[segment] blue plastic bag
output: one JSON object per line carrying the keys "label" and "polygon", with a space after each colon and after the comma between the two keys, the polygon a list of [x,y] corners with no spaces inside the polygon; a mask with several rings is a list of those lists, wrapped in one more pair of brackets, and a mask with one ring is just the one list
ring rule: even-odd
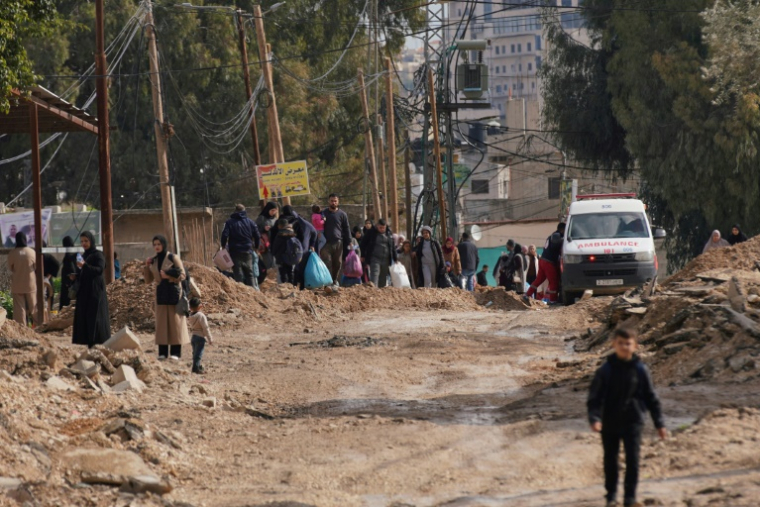
{"label": "blue plastic bag", "polygon": [[315,252],[310,252],[306,267],[304,273],[304,284],[305,288],[313,289],[327,286],[333,284],[332,276],[326,266]]}

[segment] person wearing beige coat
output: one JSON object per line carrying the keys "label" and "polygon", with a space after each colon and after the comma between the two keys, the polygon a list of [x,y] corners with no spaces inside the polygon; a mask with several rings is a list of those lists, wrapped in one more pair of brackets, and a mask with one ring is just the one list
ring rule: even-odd
{"label": "person wearing beige coat", "polygon": [[177,360],[181,357],[181,346],[190,343],[186,315],[179,315],[176,310],[176,306],[183,293],[182,282],[186,277],[183,263],[177,255],[167,252],[167,242],[165,237],[158,235],[153,238],[153,245],[156,255],[146,260],[146,264],[143,269],[143,273],[146,283],[156,282],[155,318],[156,326],[155,340],[158,347],[159,359],[169,358]]}
{"label": "person wearing beige coat", "polygon": [[13,300],[13,314],[14,320],[23,326],[27,326],[27,318],[31,317],[37,325],[36,298],[37,294],[36,271],[36,252],[27,246],[27,238],[23,232],[17,232],[16,237],[16,246],[8,255],[8,267],[11,274],[11,292]]}

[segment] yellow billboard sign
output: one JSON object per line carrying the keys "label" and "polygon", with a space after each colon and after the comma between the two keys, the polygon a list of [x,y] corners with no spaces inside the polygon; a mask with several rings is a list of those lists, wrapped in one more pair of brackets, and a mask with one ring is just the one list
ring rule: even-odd
{"label": "yellow billboard sign", "polygon": [[283,197],[290,197],[310,194],[308,173],[306,161],[289,162],[256,166],[256,172],[259,192],[259,196],[264,200]]}

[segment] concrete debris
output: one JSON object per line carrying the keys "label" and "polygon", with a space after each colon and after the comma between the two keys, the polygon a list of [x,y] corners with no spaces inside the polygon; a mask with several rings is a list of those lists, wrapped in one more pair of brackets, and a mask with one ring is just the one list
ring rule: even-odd
{"label": "concrete debris", "polygon": [[129,391],[135,391],[139,393],[142,393],[146,386],[142,381],[138,380],[126,380],[115,385],[111,388],[112,392],[117,393],[121,393]]}
{"label": "concrete debris", "polygon": [[117,368],[112,376],[112,384],[116,385],[117,384],[128,381],[137,383],[139,380],[133,368],[127,365],[123,364]]}
{"label": "concrete debris", "polygon": [[153,474],[140,456],[133,452],[114,449],[90,448],[76,448],[64,453],[61,457],[63,467],[71,472],[81,474],[83,483],[101,483],[117,485],[121,485],[128,477]]}
{"label": "concrete debris", "polygon": [[103,345],[104,347],[117,352],[128,349],[139,350],[142,348],[138,339],[128,326],[125,326],[107,340]]}
{"label": "concrete debris", "polygon": [[217,402],[216,398],[214,397],[209,397],[202,400],[201,404],[206,407],[212,408],[216,408]]}
{"label": "concrete debris", "polygon": [[81,374],[88,377],[93,377],[99,373],[100,369],[97,363],[86,359],[80,359],[74,364],[70,368],[73,372]]}
{"label": "concrete debris", "polygon": [[160,495],[164,495],[169,493],[174,489],[169,482],[152,475],[139,475],[130,477],[121,485],[120,491],[133,494],[150,493]]}
{"label": "concrete debris", "polygon": [[19,479],[15,478],[4,477],[0,477],[0,490],[8,490],[15,489],[22,485],[23,481]]}
{"label": "concrete debris", "polygon": [[45,383],[47,387],[54,390],[63,391],[75,391],[77,388],[73,385],[67,382],[59,376],[53,376],[48,379]]}

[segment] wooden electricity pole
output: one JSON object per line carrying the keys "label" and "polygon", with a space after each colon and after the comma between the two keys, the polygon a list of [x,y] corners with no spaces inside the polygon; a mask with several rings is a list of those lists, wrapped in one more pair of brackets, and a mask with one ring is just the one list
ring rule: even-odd
{"label": "wooden electricity pole", "polygon": [[[272,138],[272,145],[274,149],[273,158],[275,162],[280,163],[285,161],[274,89],[273,83],[272,68],[268,61],[270,52],[267,46],[262,13],[261,6],[257,4],[254,7],[254,16],[259,53],[259,57],[261,61],[265,87],[269,94],[270,105],[267,109],[270,129],[269,134]],[[283,205],[290,205],[290,198],[286,196],[283,199]]]}
{"label": "wooden electricity pole", "polygon": [[405,180],[406,192],[405,196],[406,218],[406,224],[407,238],[414,246],[414,241],[412,237],[414,224],[413,225],[414,218],[412,211],[412,188],[411,179],[410,156],[411,147],[409,143],[409,133],[406,131],[405,139],[406,147],[404,151],[404,160]]}
{"label": "wooden electricity pole", "polygon": [[41,212],[42,208],[41,179],[39,137],[38,109],[36,103],[29,103],[29,112],[31,147],[32,155],[31,159],[33,186],[34,222],[35,242],[34,246],[36,262],[35,267],[36,292],[37,304],[37,314],[32,316],[37,326],[41,326],[44,322],[44,312],[46,304],[44,297],[43,285],[44,269],[44,263],[42,249],[43,240]]}
{"label": "wooden electricity pole", "polygon": [[371,188],[374,216],[375,220],[380,219],[382,210],[379,195],[378,179],[375,162],[375,156],[372,135],[372,130],[369,119],[369,109],[365,84],[364,77],[362,69],[358,69],[358,81],[360,97],[364,118],[366,120],[365,143],[365,155],[369,168],[369,174],[371,182]]}
{"label": "wooden electricity pole", "polygon": [[[97,77],[96,85],[99,153],[99,177],[101,220],[101,237],[104,255],[106,260],[104,273],[105,283],[111,283],[114,279],[114,250],[112,200],[111,186],[109,126],[107,65],[105,51],[104,20],[104,0],[96,0],[96,48],[95,61]],[[39,236],[37,241],[42,242],[41,229],[38,229]],[[44,301],[37,302],[44,305]]]}
{"label": "wooden electricity pole", "polygon": [[179,254],[179,245],[175,245],[175,226],[172,208],[171,186],[169,174],[167,151],[167,142],[164,130],[164,122],[161,84],[154,22],[152,12],[152,2],[148,2],[148,11],[146,15],[146,24],[148,32],[148,45],[151,89],[154,115],[154,132],[156,140],[157,163],[158,163],[163,222],[164,222],[164,234],[167,239],[168,249]]}
{"label": "wooden electricity pole", "polygon": [[238,9],[236,12],[236,16],[241,57],[244,81],[245,83],[246,95],[248,102],[251,102],[249,116],[251,119],[250,129],[253,143],[254,162],[257,166],[261,164],[260,150],[257,132],[257,127],[254,112],[254,105],[251,101],[252,93],[252,89],[249,68],[249,62],[247,52],[246,35],[245,35],[243,15],[242,10]]}
{"label": "wooden electricity pole", "polygon": [[386,100],[387,122],[386,137],[387,149],[388,167],[390,183],[389,208],[392,226],[397,233],[400,232],[399,222],[398,201],[398,184],[396,160],[395,125],[395,111],[393,101],[393,92],[391,66],[392,64],[390,58],[386,57],[385,60],[387,73],[386,76]]}
{"label": "wooden electricity pole", "polygon": [[431,109],[431,121],[433,133],[433,140],[437,189],[437,197],[439,205],[441,236],[442,242],[447,238],[447,222],[445,204],[445,194],[443,193],[442,172],[441,157],[439,137],[439,129],[436,102],[435,84],[432,69],[428,69],[428,79],[429,97]]}
{"label": "wooden electricity pole", "polygon": [[377,117],[377,148],[378,172],[379,172],[382,185],[382,198],[381,202],[382,206],[382,218],[388,219],[388,186],[387,175],[385,167],[385,155],[383,135],[383,123],[382,116],[378,114]]}

